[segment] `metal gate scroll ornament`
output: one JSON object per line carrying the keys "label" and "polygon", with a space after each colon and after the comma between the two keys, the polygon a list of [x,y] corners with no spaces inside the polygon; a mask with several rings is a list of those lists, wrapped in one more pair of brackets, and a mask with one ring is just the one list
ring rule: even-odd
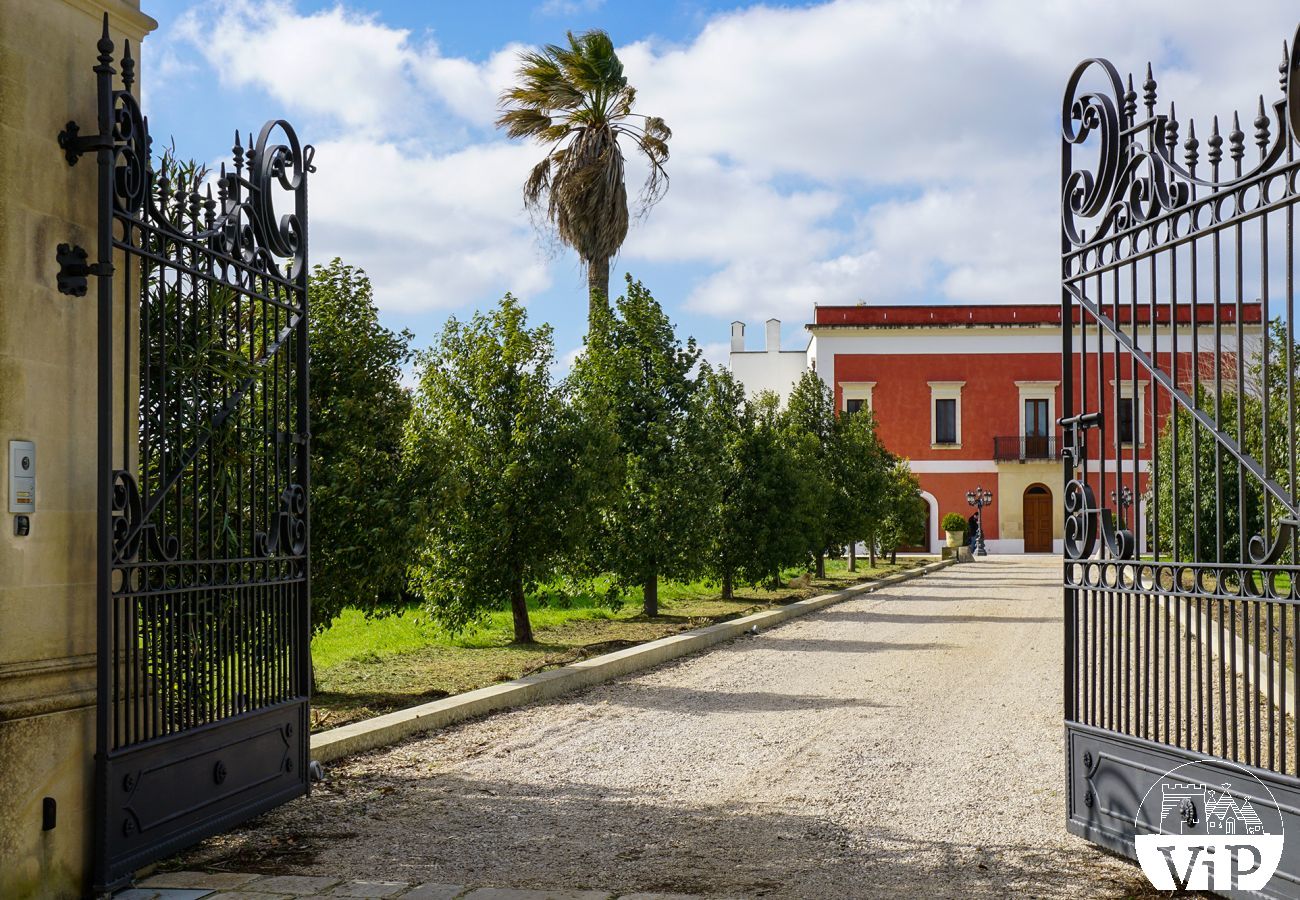
{"label": "metal gate scroll ornament", "polygon": [[168,154],[155,161],[148,125],[133,94],[136,67],[128,43],[116,61],[106,16],[97,59],[97,134],[70,121],[58,138],[69,165],[92,153],[97,164],[98,231],[93,253],[67,244],[57,248],[58,288],[76,297],[87,293],[87,278],[96,278],[98,410],[96,824],[95,881],[100,890],[122,886],[139,867],[308,791],[310,460],[308,412],[307,182],[314,153],[284,120],[268,122],[257,136],[235,137],[232,162],[213,176]]}
{"label": "metal gate scroll ornament", "polygon": [[[1300,686],[1300,556],[1297,545],[1300,504],[1294,230],[1299,177],[1300,75],[1284,45],[1279,96],[1250,102],[1254,116],[1180,122],[1174,104],[1161,104],[1151,66],[1137,83],[1103,59],[1084,60],[1068,79],[1062,110],[1062,428],[1065,433],[1065,636],[1064,713],[1067,741],[1068,827],[1098,843],[1132,856],[1147,838],[1183,848],[1226,839],[1217,874],[1190,867],[1216,889],[1249,884],[1251,859],[1241,836],[1300,832],[1300,746],[1295,727]],[[1263,896],[1300,897],[1299,844],[1281,848],[1278,869],[1262,889]],[[1107,497],[1126,504],[1119,519],[1098,500]],[[1259,811],[1278,809],[1275,823]]]}

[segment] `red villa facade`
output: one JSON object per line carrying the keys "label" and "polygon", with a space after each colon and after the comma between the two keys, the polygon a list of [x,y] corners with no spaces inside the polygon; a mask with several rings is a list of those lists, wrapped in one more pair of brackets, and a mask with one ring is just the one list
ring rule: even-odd
{"label": "red villa facade", "polygon": [[[985,539],[991,552],[1060,552],[1063,535],[1062,434],[1055,421],[1062,415],[1060,305],[983,306],[818,306],[806,328],[810,335],[805,361],[833,388],[838,409],[848,412],[864,406],[874,411],[883,443],[893,452],[909,459],[929,508],[928,550],[936,553],[943,539],[937,523],[948,512],[970,515],[965,492],[979,486],[993,491],[993,504],[984,511]],[[1107,458],[1105,483],[1091,477],[1099,499],[1116,489],[1114,440],[1119,439],[1122,461],[1119,477],[1141,506],[1155,434],[1169,411],[1165,402],[1150,415],[1151,376],[1139,367],[1135,382],[1129,353],[1112,354],[1113,341],[1107,336],[1086,375],[1085,394],[1074,399],[1075,412],[1102,408],[1099,386],[1104,390],[1105,428],[1089,437],[1090,472],[1100,471],[1099,453]],[[774,349],[770,322],[768,351],[743,351],[743,326],[733,325],[732,370],[753,394],[768,388],[788,395],[789,385],[772,383],[775,376],[788,381],[789,363],[796,352]],[[1188,389],[1195,357],[1190,305],[1179,305],[1177,329],[1170,326],[1168,305],[1156,306],[1158,367]],[[1215,306],[1198,307],[1199,364],[1204,372]],[[1151,306],[1137,306],[1138,346],[1150,351]],[[1249,334],[1259,334],[1262,307],[1244,303],[1241,321]],[[1074,347],[1077,383],[1079,351],[1085,338],[1095,352],[1098,336],[1094,328],[1085,337],[1075,323]],[[1106,311],[1131,335],[1132,308]],[[1235,308],[1220,305],[1221,327],[1236,326]],[[1141,534],[1140,508],[1127,518]]]}

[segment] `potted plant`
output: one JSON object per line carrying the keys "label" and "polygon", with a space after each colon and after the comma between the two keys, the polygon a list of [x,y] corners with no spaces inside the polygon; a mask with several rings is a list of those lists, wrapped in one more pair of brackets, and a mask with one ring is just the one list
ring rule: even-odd
{"label": "potted plant", "polygon": [[959,513],[951,512],[942,517],[941,526],[946,534],[947,546],[954,548],[963,546],[968,521]]}

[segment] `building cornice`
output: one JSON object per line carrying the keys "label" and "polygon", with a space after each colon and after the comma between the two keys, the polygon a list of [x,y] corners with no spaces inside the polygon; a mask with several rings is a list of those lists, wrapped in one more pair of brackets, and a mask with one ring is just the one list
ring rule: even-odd
{"label": "building cornice", "polygon": [[107,12],[112,30],[124,32],[138,40],[158,28],[157,21],[140,10],[138,2],[127,0],[59,0],[65,4],[99,19]]}

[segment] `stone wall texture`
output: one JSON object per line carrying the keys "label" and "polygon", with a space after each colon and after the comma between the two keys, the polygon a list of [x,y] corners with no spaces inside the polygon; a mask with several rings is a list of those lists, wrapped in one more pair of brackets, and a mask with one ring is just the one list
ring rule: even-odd
{"label": "stone wall texture", "polygon": [[[70,168],[57,146],[57,135],[69,119],[79,121],[85,134],[95,131],[95,47],[106,11],[115,43],[130,39],[134,48],[155,23],[139,10],[139,0],[0,0],[0,455],[0,713],[0,898],[79,897],[89,891],[93,801],[95,616],[94,587],[96,404],[94,283],[87,297],[64,296],[55,289],[55,247],[63,241],[94,248],[96,172],[93,155]],[[37,454],[37,505],[28,537],[16,537],[8,505],[8,440],[34,440]],[[42,831],[42,802],[47,796],[57,801],[57,826]]]}

